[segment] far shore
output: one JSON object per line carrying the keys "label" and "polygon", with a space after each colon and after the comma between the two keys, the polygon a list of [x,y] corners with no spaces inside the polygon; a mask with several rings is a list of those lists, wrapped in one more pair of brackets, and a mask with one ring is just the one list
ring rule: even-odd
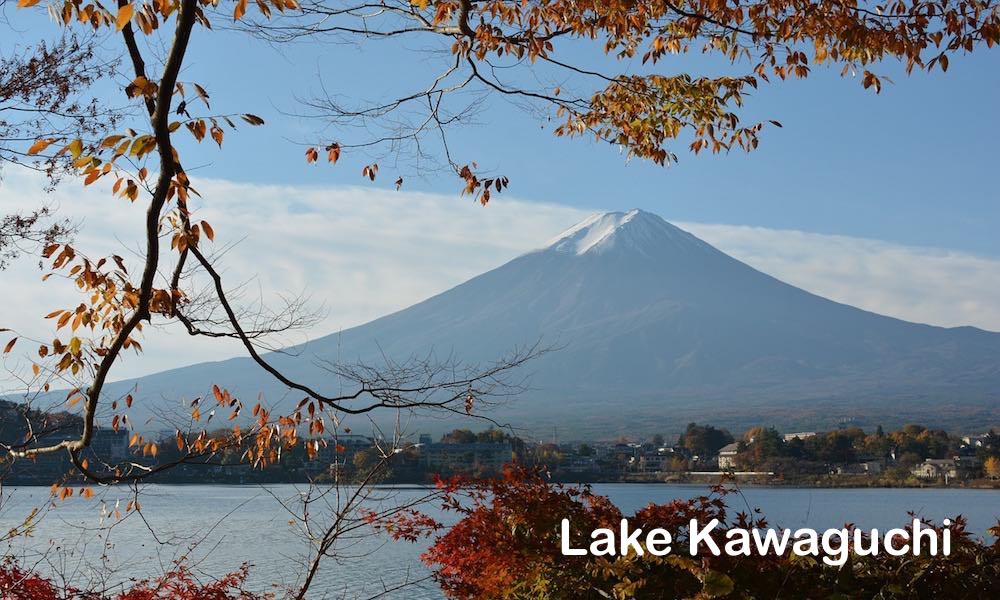
{"label": "far shore", "polygon": [[[848,481],[809,481],[774,478],[768,479],[718,474],[708,475],[701,474],[697,476],[686,475],[673,478],[663,478],[587,481],[559,481],[552,484],[575,486],[591,485],[664,486],[695,488],[704,488],[722,484],[729,484],[741,488],[826,489],[887,489],[970,490],[1000,490],[1000,481],[980,480],[963,481],[958,483],[910,482],[863,481],[855,479]],[[151,480],[147,485],[159,487],[185,487],[210,486],[247,488],[252,487],[270,487],[284,485],[309,486],[310,482],[300,481],[238,482],[230,481],[211,482],[175,481],[156,482]],[[373,486],[380,489],[407,490],[428,490],[436,488],[433,484],[407,483],[385,483]],[[25,482],[21,483],[7,483],[3,488],[10,489],[39,488],[50,489],[50,484]],[[327,486],[330,482],[315,482],[316,487]],[[345,488],[354,484],[344,483]]]}

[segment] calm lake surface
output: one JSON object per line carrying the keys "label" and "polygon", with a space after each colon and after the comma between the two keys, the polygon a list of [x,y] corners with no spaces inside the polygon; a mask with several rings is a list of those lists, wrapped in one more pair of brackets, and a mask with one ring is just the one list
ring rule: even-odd
{"label": "calm lake surface", "polygon": [[[75,497],[46,510],[31,538],[17,538],[3,549],[44,571],[65,573],[76,584],[98,581],[115,584],[131,578],[156,577],[193,545],[188,564],[199,574],[208,578],[233,571],[246,561],[252,565],[248,587],[256,591],[273,590],[279,594],[299,581],[308,549],[281,501],[293,507],[306,486],[149,485],[141,489],[140,500],[145,521],[134,514],[120,521],[102,517],[102,510],[112,510],[117,501],[123,509],[134,493],[126,488],[107,488],[88,500]],[[796,489],[792,488],[744,488],[745,503],[737,496],[730,496],[729,506],[736,510],[759,506],[773,526],[827,528],[851,522],[861,527],[884,529],[906,523],[909,510],[939,523],[944,517],[966,516],[971,532],[986,538],[986,530],[1000,519],[1000,492],[988,490],[936,489]],[[367,536],[343,544],[340,561],[328,560],[321,569],[309,598],[369,598],[404,581],[426,580],[428,572],[418,560],[427,543],[411,544]],[[610,497],[627,515],[650,502],[662,502],[705,494],[706,486],[655,484],[598,484],[593,491]],[[0,516],[0,532],[20,523],[32,508],[49,505],[49,489],[40,487],[4,488]],[[425,581],[379,597],[437,599],[442,597],[432,582]],[[419,490],[404,488],[380,488],[378,502],[383,506],[397,505],[422,494]]]}

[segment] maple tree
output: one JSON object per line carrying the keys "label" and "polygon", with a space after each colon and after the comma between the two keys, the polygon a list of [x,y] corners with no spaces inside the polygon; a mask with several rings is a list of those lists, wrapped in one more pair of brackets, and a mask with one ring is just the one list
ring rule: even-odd
{"label": "maple tree", "polygon": [[93,590],[84,590],[64,586],[51,579],[18,565],[10,556],[0,563],[0,592],[6,600],[59,600],[65,598],[75,598],[81,600],[199,600],[263,600],[268,597],[244,591],[243,586],[248,574],[248,568],[245,564],[241,569],[213,581],[203,582],[198,581],[188,566],[181,561],[155,580],[136,581],[129,589],[116,593]]}
{"label": "maple tree", "polygon": [[[693,556],[687,553],[687,527],[692,518],[703,524],[717,518],[722,525],[710,534],[721,549],[728,528],[768,528],[768,521],[756,510],[734,513],[730,506],[742,502],[735,487],[715,486],[709,494],[690,499],[648,505],[628,517],[631,530],[661,528],[674,533],[673,548],[684,548],[663,556],[633,553],[604,556],[562,556],[561,521],[567,518],[572,525],[570,547],[586,548],[590,542],[589,533],[600,526],[617,532],[624,514],[605,497],[593,493],[589,488],[552,485],[539,471],[511,465],[500,478],[474,481],[455,479],[440,482],[444,507],[462,518],[449,528],[421,513],[395,515],[373,524],[398,538],[411,540],[435,535],[434,544],[422,556],[449,597],[462,599],[529,598],[602,598],[631,599],[678,598],[843,597],[866,598],[989,598],[1000,590],[1000,540],[984,544],[969,534],[961,517],[951,524],[952,553],[948,555],[892,556],[884,552],[876,555],[852,552],[843,567],[827,566],[817,557],[774,553],[731,556],[724,552],[718,556],[706,551]],[[1000,523],[990,531],[1000,536]]]}

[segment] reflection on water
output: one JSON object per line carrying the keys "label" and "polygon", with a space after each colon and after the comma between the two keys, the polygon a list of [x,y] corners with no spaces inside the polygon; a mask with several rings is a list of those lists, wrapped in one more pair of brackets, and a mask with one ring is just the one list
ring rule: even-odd
{"label": "reflection on water", "polygon": [[[296,585],[302,575],[309,548],[280,501],[293,505],[305,488],[291,484],[263,487],[203,485],[181,486],[148,486],[142,489],[140,498],[144,520],[134,515],[120,521],[102,518],[102,507],[112,511],[117,501],[122,508],[134,497],[128,488],[107,488],[88,501],[76,497],[57,504],[42,516],[32,538],[17,538],[4,550],[45,571],[65,573],[74,583],[119,583],[130,578],[155,577],[181,556],[189,552],[189,565],[199,574],[209,578],[237,569],[245,561],[252,565],[249,587],[257,591],[272,589],[279,592]],[[936,522],[961,514],[968,518],[971,532],[982,537],[1000,516],[1000,493],[987,490],[931,489],[820,489],[748,488],[728,502],[734,511],[759,506],[773,526],[828,528],[850,522],[864,528],[886,528],[903,524],[911,510]],[[429,573],[418,560],[427,543],[396,542],[380,537],[366,537],[339,548],[344,559],[324,562],[309,598],[368,598],[403,581],[424,580]],[[595,484],[594,491],[608,496],[627,514],[649,503],[696,496],[707,492],[704,486],[642,484]],[[48,505],[49,489],[40,487],[7,488],[0,515],[0,531],[17,525],[32,508]],[[442,597],[432,582],[425,581],[387,596],[419,600]],[[420,496],[420,490],[386,488],[378,501],[385,507]],[[434,505],[425,511],[440,517]]]}

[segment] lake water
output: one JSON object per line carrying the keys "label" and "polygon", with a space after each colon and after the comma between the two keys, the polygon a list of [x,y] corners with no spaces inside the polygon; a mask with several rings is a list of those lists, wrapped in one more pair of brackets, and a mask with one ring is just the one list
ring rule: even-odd
{"label": "lake water", "polygon": [[[113,585],[131,577],[151,577],[161,573],[191,546],[189,565],[200,575],[211,578],[236,569],[245,561],[253,564],[248,587],[256,591],[288,589],[299,581],[308,549],[279,499],[294,506],[305,487],[292,485],[262,487],[205,485],[171,486],[153,485],[142,488],[140,499],[145,522],[134,514],[122,520],[102,519],[102,507],[124,506],[133,494],[128,488],[106,488],[90,499],[72,498],[46,510],[31,538],[16,538],[3,550],[44,571],[65,573],[75,583],[100,582]],[[983,538],[1000,517],[1000,492],[987,490],[937,489],[799,489],[793,488],[744,488],[744,499],[733,495],[728,503],[735,511],[749,506],[761,508],[772,526],[827,528],[850,522],[862,527],[884,529],[906,523],[908,510],[937,522],[961,514],[967,517],[971,532]],[[395,542],[366,535],[339,548],[342,558],[324,562],[309,598],[369,598],[402,582],[426,579],[428,572],[418,560],[427,543]],[[650,502],[662,502],[706,494],[706,486],[655,484],[602,484],[593,486],[595,492],[609,496],[627,515]],[[16,526],[33,507],[50,505],[48,487],[4,488],[4,500],[0,508],[0,532]],[[442,598],[432,582],[424,581],[381,597],[423,599]],[[404,488],[379,489],[379,504],[394,505],[418,496],[420,491]]]}

